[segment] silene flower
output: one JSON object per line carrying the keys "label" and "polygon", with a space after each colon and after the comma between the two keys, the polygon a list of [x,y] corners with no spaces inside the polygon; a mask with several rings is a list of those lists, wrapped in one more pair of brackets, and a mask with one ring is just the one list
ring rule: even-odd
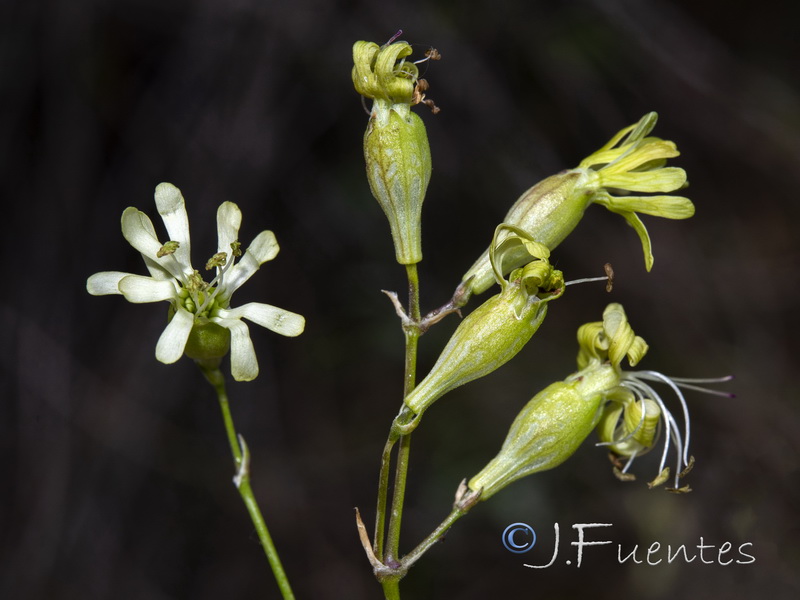
{"label": "silene flower", "polygon": [[[636,479],[628,471],[635,458],[651,450],[664,434],[664,444],[658,475],[649,484],[651,488],[662,484],[670,478],[671,470],[665,465],[670,449],[674,447],[676,456],[673,484],[668,490],[681,493],[690,491],[689,486],[680,487],[680,480],[695,463],[689,452],[690,424],[688,406],[679,387],[727,396],[731,395],[699,387],[695,384],[729,381],[730,377],[701,380],[674,379],[653,371],[630,371],[622,368],[623,359],[633,368],[647,354],[648,346],[644,339],[635,334],[621,305],[613,302],[604,310],[602,322],[585,323],[578,330],[579,353],[577,362],[579,370],[562,381],[551,384],[532,398],[515,418],[500,451],[468,484],[459,502],[466,511],[477,499],[486,500],[516,480],[534,473],[557,467],[573,454],[595,428],[600,439],[599,446],[607,446],[612,453],[615,474],[622,480]],[[649,382],[663,382],[677,394],[681,407],[682,425]],[[624,465],[619,457],[628,459]]]}
{"label": "silene flower", "polygon": [[264,263],[274,258],[280,249],[272,231],[262,231],[243,254],[239,247],[238,234],[242,218],[240,209],[233,202],[223,202],[217,212],[218,246],[216,254],[206,263],[206,270],[215,270],[215,277],[208,283],[191,264],[189,226],[184,199],[179,189],[169,183],[161,183],[156,187],[155,198],[157,209],[166,227],[169,241],[161,244],[149,216],[133,207],[126,208],[121,219],[123,236],[142,256],[151,276],[145,276],[114,271],[96,273],[87,279],[87,291],[93,295],[121,294],[132,303],[169,302],[169,321],[156,346],[156,359],[165,364],[175,363],[184,353],[202,366],[216,367],[230,349],[231,355],[231,373],[238,382],[254,380],[259,371],[256,356],[245,319],[285,336],[296,336],[303,332],[306,321],[302,316],[271,305],[253,302],[231,309],[231,297]]}
{"label": "silene flower", "polygon": [[[621,130],[602,147],[583,160],[577,167],[546,178],[522,194],[502,220],[506,223],[518,227],[552,251],[574,230],[591,204],[598,204],[623,217],[639,236],[642,246],[646,270],[651,270],[654,261],[651,242],[645,226],[638,215],[643,214],[670,219],[686,219],[694,215],[694,206],[688,198],[671,194],[687,186],[687,177],[684,169],[666,166],[667,160],[679,156],[675,143],[649,135],[657,122],[657,113],[651,112],[642,117],[640,121]],[[480,294],[493,285],[494,280],[487,250],[462,278],[460,295]],[[519,266],[527,258],[522,253],[518,257],[508,256],[503,268],[507,272]]]}
{"label": "silene flower", "polygon": [[[663,447],[657,476],[647,484],[651,488],[661,485],[672,477],[672,487],[665,488],[670,492],[685,493],[692,490],[688,485],[680,486],[680,480],[693,468],[694,460],[689,451],[691,425],[688,405],[681,388],[732,398],[733,394],[706,388],[700,385],[727,382],[733,377],[697,379],[669,377],[657,371],[647,370],[632,371],[619,369],[620,383],[605,393],[605,403],[596,429],[600,442],[596,445],[608,447],[616,476],[624,481],[637,479],[629,470],[635,459],[651,451],[663,436]],[[578,357],[579,369],[605,361],[616,362],[620,347],[624,347],[634,336],[621,305],[611,303],[604,312],[603,322],[587,323],[579,331],[581,350]],[[662,382],[673,391],[680,405],[679,417],[674,414],[651,383]],[[667,464],[669,453],[674,448],[675,456],[674,473]],[[648,350],[645,344],[639,358]]]}

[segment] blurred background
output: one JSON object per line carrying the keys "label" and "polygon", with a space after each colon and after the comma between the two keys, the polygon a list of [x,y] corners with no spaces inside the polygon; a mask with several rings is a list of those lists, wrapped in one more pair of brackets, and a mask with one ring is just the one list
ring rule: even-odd
{"label": "blurred background", "polygon": [[[0,9],[0,186],[6,212],[3,248],[9,278],[0,303],[3,336],[0,417],[3,484],[0,489],[0,598],[150,599],[275,598],[279,595],[232,481],[232,463],[213,391],[188,358],[168,367],[154,360],[154,347],[166,319],[166,305],[137,306],[116,297],[89,297],[85,278],[102,269],[145,273],[139,255],[122,239],[118,218],[129,205],[156,216],[152,190],[163,180],[179,186],[188,201],[196,265],[216,248],[215,209],[224,200],[236,201],[244,212],[243,243],[265,228],[274,230],[283,250],[236,295],[236,303],[260,300],[306,315],[305,335],[291,340],[251,326],[262,372],[255,382],[229,385],[236,422],[252,451],[252,481],[298,598],[382,598],[356,536],[353,507],[373,521],[380,450],[400,403],[403,337],[383,289],[403,291],[405,272],[395,261],[387,224],[366,183],[361,146],[367,117],[350,81],[352,42],[361,39],[384,43],[401,27],[419,58],[432,45],[443,60],[421,67],[441,114],[418,109],[428,127],[434,168],[423,219],[422,304],[427,311],[445,302],[517,195],[540,179],[577,163],[619,130],[653,109],[661,115],[655,134],[678,143],[698,214],[684,223],[644,217],[653,239],[656,267],[646,274],[637,237],[621,219],[596,206],[552,258],[570,279],[602,274],[602,263],[612,262],[618,279],[611,295],[598,283],[568,289],[526,350],[501,370],[440,400],[414,436],[402,545],[407,553],[447,514],[460,479],[472,476],[496,453],[515,414],[536,391],[574,370],[576,327],[599,318],[608,301],[620,302],[652,349],[640,367],[688,377],[735,375],[733,400],[690,393],[695,470],[687,480],[695,491],[682,497],[647,488],[657,456],[637,463],[638,482],[620,483],[592,438],[561,468],[523,480],[473,510],[403,580],[404,598],[732,598],[795,598],[800,586],[797,353],[789,341],[798,333],[797,191],[800,187],[800,97],[797,22],[777,1],[738,11],[729,3],[611,0],[483,2],[267,2],[252,0],[77,0],[66,2],[5,2]],[[640,561],[651,543],[713,546],[703,563],[618,564],[617,543],[625,556],[638,544]],[[530,554],[512,555],[499,538],[508,523],[531,523],[540,541]],[[452,316],[421,339],[420,373],[425,374],[458,321]],[[586,538],[615,543],[586,549],[580,569],[575,567],[572,523],[613,523]],[[715,551],[729,541],[728,561],[745,542],[754,564],[721,566]],[[561,526],[561,555],[551,568],[532,571],[522,563],[546,564],[552,555],[554,522]]]}

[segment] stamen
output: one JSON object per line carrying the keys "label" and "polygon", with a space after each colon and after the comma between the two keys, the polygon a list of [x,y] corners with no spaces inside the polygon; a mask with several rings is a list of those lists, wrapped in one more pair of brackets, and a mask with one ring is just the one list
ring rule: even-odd
{"label": "stamen", "polygon": [[685,430],[685,439],[683,451],[684,455],[684,464],[679,466],[678,471],[689,464],[685,462],[687,460],[690,434],[690,417],[687,403],[682,393],[677,385],[668,377],[658,372],[652,371],[642,371],[637,373],[638,376],[642,376],[646,379],[650,378],[661,381],[669,386],[675,392],[679,399],[683,410],[686,427]]}
{"label": "stamen", "polygon": [[382,47],[384,47],[388,46],[394,42],[396,40],[403,34],[403,30],[399,29]]}
{"label": "stamen", "polygon": [[213,280],[208,284],[209,288],[213,290],[210,294],[208,294],[197,313],[200,314],[204,312],[217,296],[223,287],[223,282],[224,274],[234,265],[236,258],[236,250],[234,247],[231,258],[232,259],[221,266],[217,266],[217,274]]}
{"label": "stamen", "polygon": [[565,286],[583,283],[602,281],[608,281],[608,277],[602,276],[603,277],[585,278],[565,282]]}
{"label": "stamen", "polygon": [[611,292],[613,287],[614,271],[609,262],[604,265],[604,270],[606,275],[602,277],[584,278],[570,281],[565,283],[566,286],[576,284],[594,282],[603,281],[607,281],[606,290],[607,292]]}

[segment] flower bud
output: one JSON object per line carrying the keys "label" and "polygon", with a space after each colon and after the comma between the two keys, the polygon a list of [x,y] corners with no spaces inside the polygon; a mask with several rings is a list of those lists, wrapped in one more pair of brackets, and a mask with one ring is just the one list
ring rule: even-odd
{"label": "flower bud", "polygon": [[[679,153],[674,143],[653,137],[647,137],[657,121],[657,114],[651,111],[638,122],[620,131],[604,146],[583,160],[578,167],[547,178],[523,193],[504,218],[504,222],[522,229],[536,241],[543,244],[552,250],[574,230],[589,205],[595,202],[620,215],[635,229],[641,240],[647,271],[651,269],[653,262],[650,240],[646,229],[636,213],[642,213],[672,219],[685,219],[694,215],[694,206],[688,198],[666,195],[645,196],[637,195],[613,196],[608,190],[642,193],[671,192],[686,186],[686,173],[682,169],[663,166],[668,158],[678,157]],[[493,284],[493,279],[486,251],[462,278],[471,293],[481,293]],[[510,260],[504,267],[504,273],[520,265]]]}
{"label": "flower bud", "polygon": [[[457,387],[493,372],[516,355],[536,332],[546,315],[548,302],[561,296],[564,288],[563,275],[548,263],[549,250],[539,244],[528,243],[529,257],[534,259],[525,266],[512,272],[509,281],[501,280],[502,291],[477,308],[464,319],[454,333],[428,375],[404,400],[406,407],[416,414],[413,425],[403,432],[408,432],[415,427],[420,415],[438,398]],[[492,246],[493,263],[503,261],[503,252],[527,241],[508,237],[504,244]]]}
{"label": "flower bud", "polygon": [[373,196],[377,199],[389,221],[397,261],[402,264],[414,264],[422,260],[421,237],[421,210],[431,173],[431,159],[426,130],[422,120],[409,109],[415,101],[414,89],[418,81],[418,70],[415,64],[404,60],[412,51],[410,45],[404,42],[398,42],[381,47],[374,43],[359,41],[353,47],[354,67],[352,73],[355,88],[361,94],[374,100],[369,122],[364,138],[364,148],[367,176]]}

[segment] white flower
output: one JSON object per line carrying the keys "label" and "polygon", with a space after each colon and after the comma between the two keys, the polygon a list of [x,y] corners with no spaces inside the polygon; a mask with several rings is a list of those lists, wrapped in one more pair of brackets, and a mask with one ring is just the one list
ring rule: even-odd
{"label": "white flower", "polygon": [[[229,307],[234,292],[251,277],[262,264],[274,258],[280,249],[272,231],[262,231],[242,256],[237,239],[242,216],[238,206],[231,202],[224,202],[217,211],[218,250],[206,268],[216,268],[216,277],[208,284],[191,265],[188,217],[181,191],[170,183],[160,183],[155,190],[156,207],[165,224],[170,241],[164,244],[159,241],[152,223],[145,213],[129,206],[123,213],[121,221],[123,236],[141,254],[150,273],[150,277],[114,271],[96,273],[87,280],[87,291],[93,295],[121,294],[132,303],[169,301],[172,317],[157,343],[155,356],[161,363],[172,364],[184,355],[191,332],[212,323],[230,331],[231,369],[234,380],[251,381],[258,375],[259,368],[247,325],[243,322],[243,318],[285,336],[296,336],[303,332],[305,320],[302,316],[268,304],[248,303],[236,308]],[[234,264],[237,255],[241,259]]]}

